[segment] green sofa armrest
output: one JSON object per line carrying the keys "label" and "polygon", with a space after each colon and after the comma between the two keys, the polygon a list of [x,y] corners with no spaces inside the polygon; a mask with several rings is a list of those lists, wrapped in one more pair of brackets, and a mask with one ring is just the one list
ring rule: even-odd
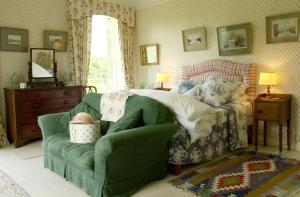
{"label": "green sofa armrest", "polygon": [[166,123],[162,124],[145,126],[113,133],[102,137],[96,144],[95,149],[95,178],[97,184],[104,185],[102,193],[109,195],[107,196],[118,194],[130,195],[141,186],[154,179],[166,177],[167,171],[168,149],[168,141],[175,133],[177,129],[177,125],[173,123]]}
{"label": "green sofa armrest", "polygon": [[49,136],[55,133],[68,133],[68,124],[70,120],[70,112],[63,112],[61,113],[50,114],[39,116],[38,119],[38,124],[41,129],[43,136],[44,140],[45,139]]}

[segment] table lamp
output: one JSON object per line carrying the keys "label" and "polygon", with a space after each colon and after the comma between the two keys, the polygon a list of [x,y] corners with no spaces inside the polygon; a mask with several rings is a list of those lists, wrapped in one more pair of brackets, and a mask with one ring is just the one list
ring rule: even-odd
{"label": "table lamp", "polygon": [[270,97],[270,85],[276,85],[277,83],[277,78],[276,73],[271,72],[265,73],[267,72],[262,72],[261,74],[260,72],[259,81],[259,85],[267,85],[267,97]]}
{"label": "table lamp", "polygon": [[161,89],[163,89],[163,83],[168,81],[168,74],[165,72],[158,72],[157,75],[157,82],[158,80],[161,84]]}

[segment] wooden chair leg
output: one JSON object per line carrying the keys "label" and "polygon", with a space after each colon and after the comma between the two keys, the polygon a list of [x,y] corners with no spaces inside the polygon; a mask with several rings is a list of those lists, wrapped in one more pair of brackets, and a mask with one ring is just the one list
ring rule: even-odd
{"label": "wooden chair leg", "polygon": [[281,154],[282,151],[282,124],[279,124],[279,150]]}
{"label": "wooden chair leg", "polygon": [[264,121],[264,146],[267,146],[267,121]]}
{"label": "wooden chair leg", "polygon": [[287,123],[287,142],[288,150],[290,150],[290,144],[291,146],[290,139],[290,134],[291,136],[290,129],[290,120],[288,120]]}

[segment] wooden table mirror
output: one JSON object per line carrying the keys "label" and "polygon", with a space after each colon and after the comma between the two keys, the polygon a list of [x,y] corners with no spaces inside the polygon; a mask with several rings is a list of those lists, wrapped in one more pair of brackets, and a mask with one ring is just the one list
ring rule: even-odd
{"label": "wooden table mirror", "polygon": [[58,81],[56,76],[57,70],[57,64],[55,60],[55,50],[53,49],[35,48],[31,48],[30,51],[30,58],[28,75],[29,85],[33,88],[39,86],[58,86]]}

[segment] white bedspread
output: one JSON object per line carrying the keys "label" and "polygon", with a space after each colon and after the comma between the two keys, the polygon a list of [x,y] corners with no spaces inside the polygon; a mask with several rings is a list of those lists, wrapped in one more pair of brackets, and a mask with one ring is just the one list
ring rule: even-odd
{"label": "white bedspread", "polygon": [[212,125],[214,124],[216,111],[215,109],[208,105],[195,100],[189,96],[157,90],[143,89],[132,89],[131,92],[137,95],[149,97],[156,100],[160,102],[166,106],[175,113],[177,119],[180,124],[188,130],[192,143],[201,137],[208,136],[212,131]]}

